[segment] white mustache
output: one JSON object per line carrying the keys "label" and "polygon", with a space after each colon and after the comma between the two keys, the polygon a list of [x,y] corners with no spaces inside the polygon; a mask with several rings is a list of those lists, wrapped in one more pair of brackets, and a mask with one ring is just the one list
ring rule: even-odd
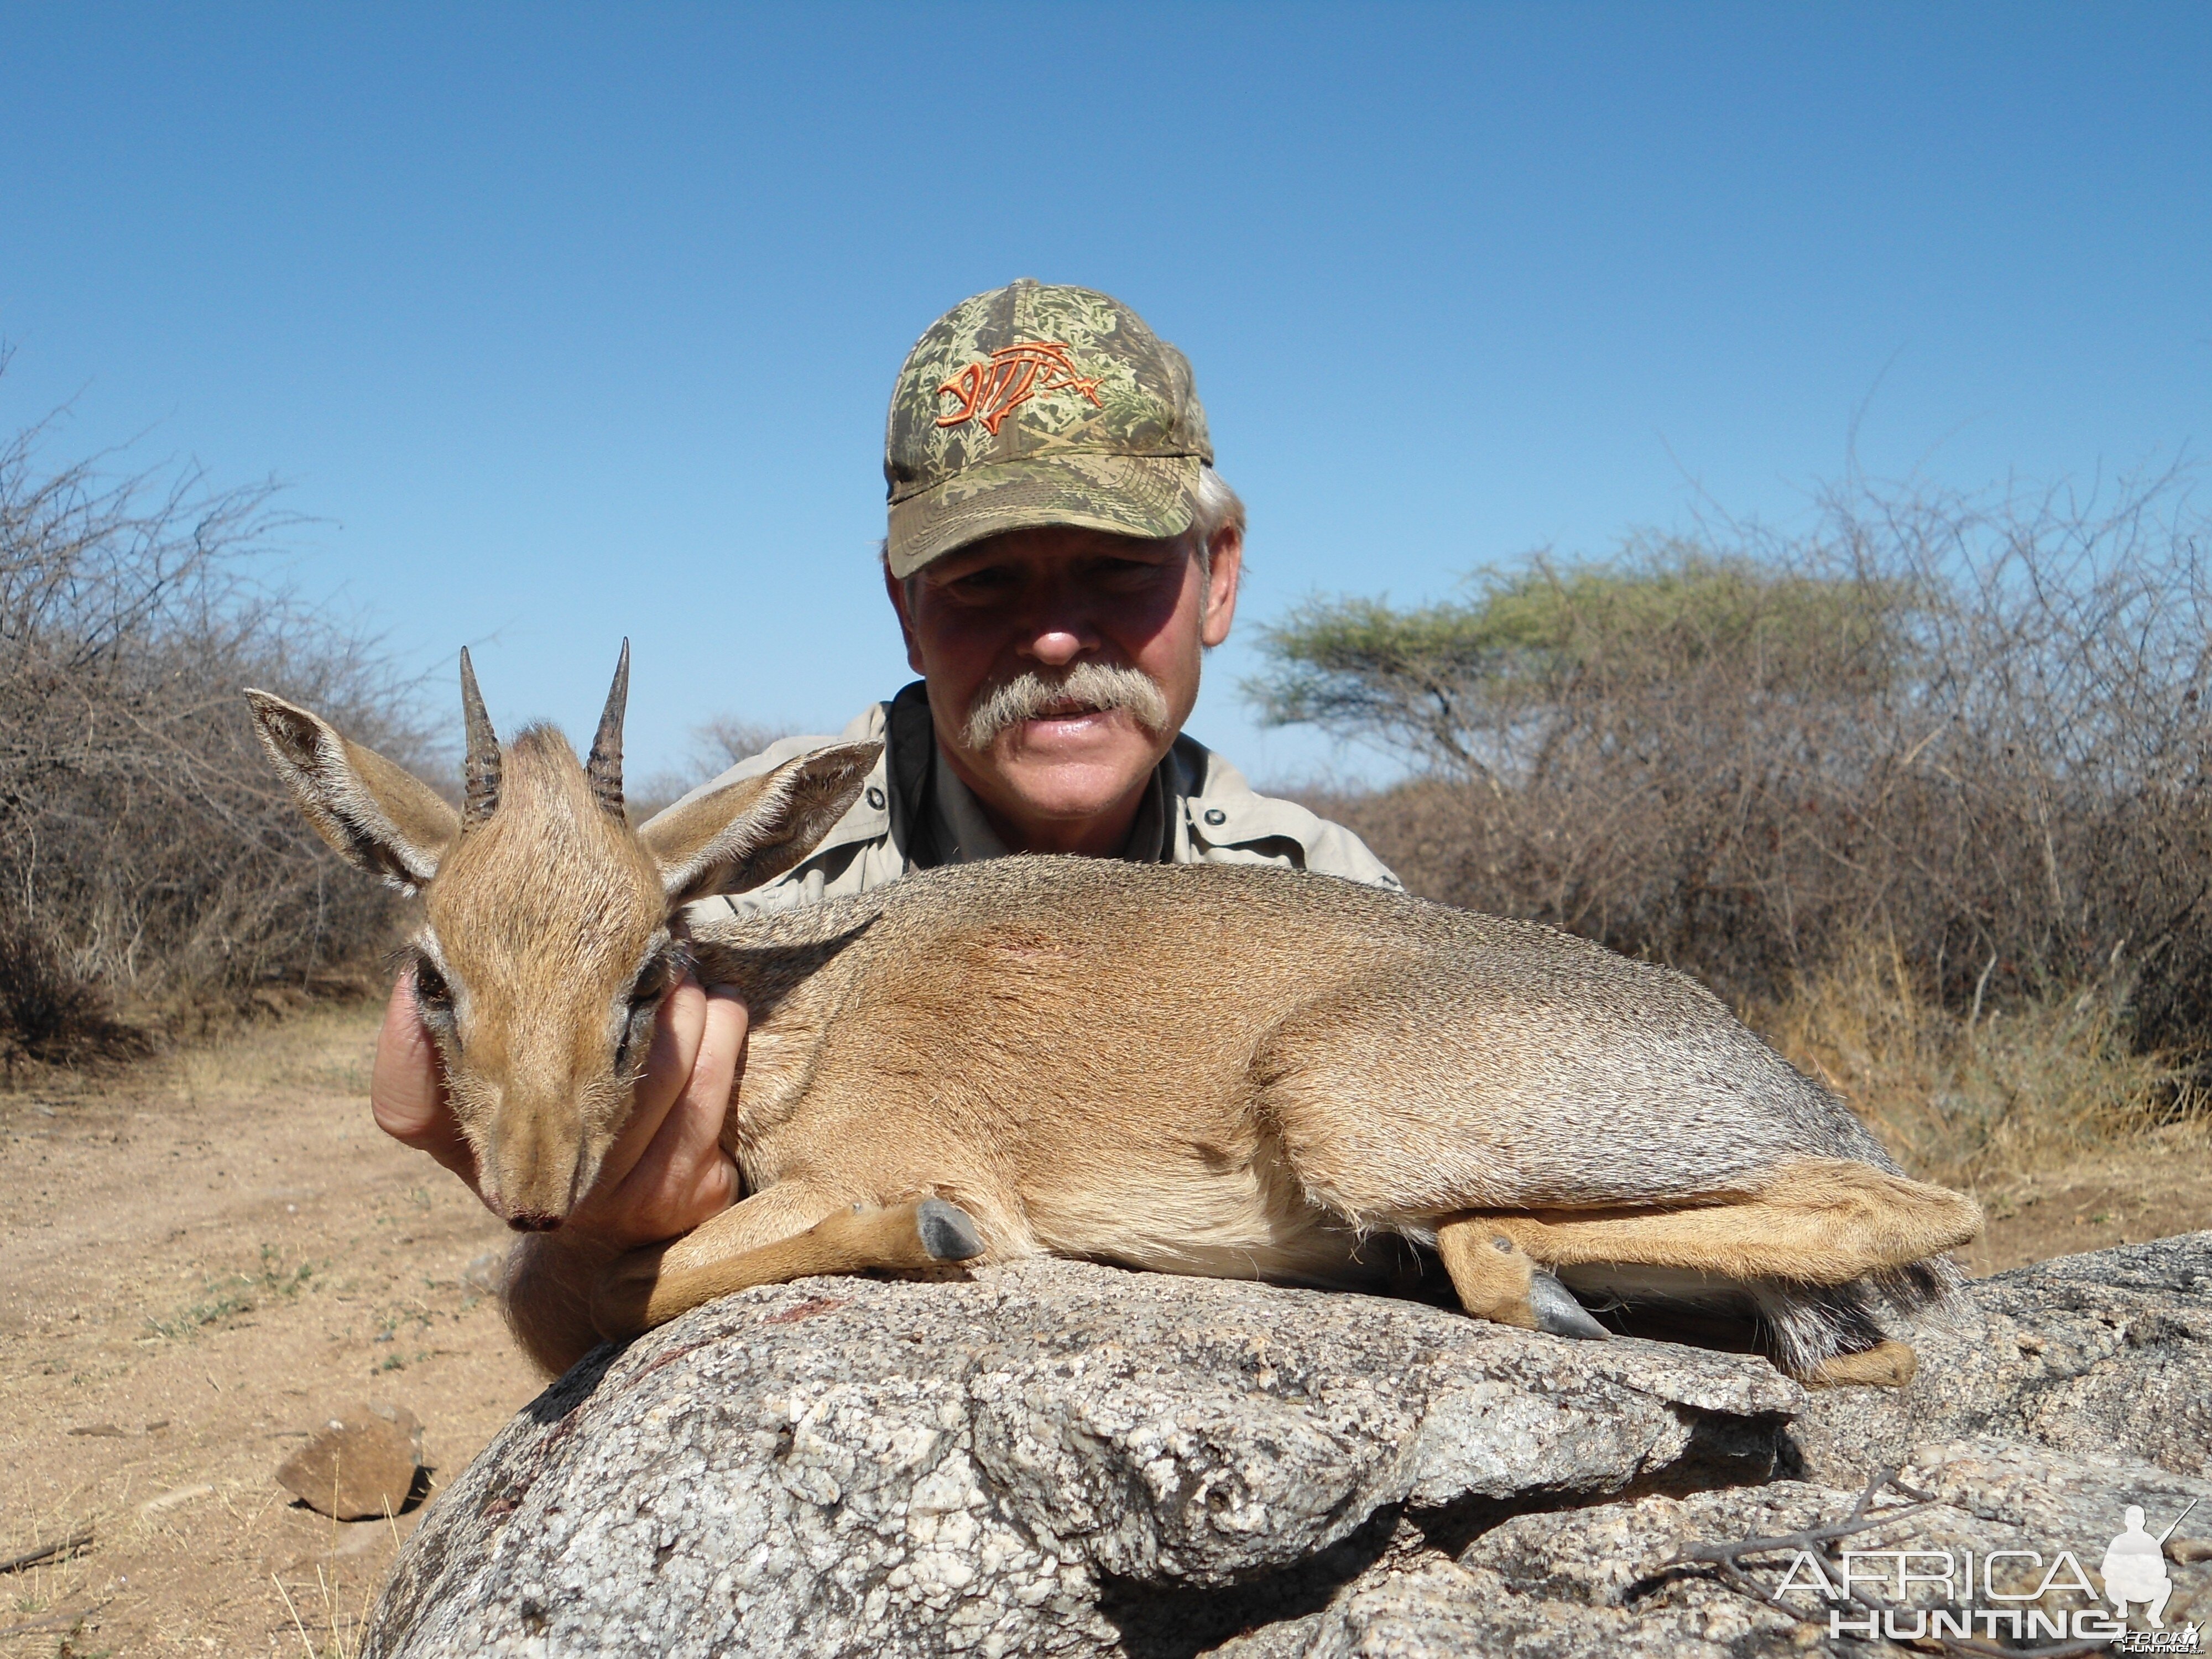
{"label": "white mustache", "polygon": [[1152,678],[1135,669],[1094,662],[1080,662],[1054,680],[1030,670],[985,692],[972,708],[963,729],[963,742],[972,750],[986,750],[1000,732],[1020,722],[1065,710],[1071,702],[1090,710],[1127,709],[1146,731],[1157,733],[1169,724],[1170,715],[1166,695]]}

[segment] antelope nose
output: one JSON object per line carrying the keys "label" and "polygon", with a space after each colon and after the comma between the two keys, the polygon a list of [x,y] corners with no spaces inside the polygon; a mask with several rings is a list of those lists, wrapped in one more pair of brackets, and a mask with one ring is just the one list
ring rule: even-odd
{"label": "antelope nose", "polygon": [[518,1213],[509,1219],[510,1228],[519,1232],[548,1232],[558,1229],[562,1224],[562,1217],[546,1212],[526,1212]]}

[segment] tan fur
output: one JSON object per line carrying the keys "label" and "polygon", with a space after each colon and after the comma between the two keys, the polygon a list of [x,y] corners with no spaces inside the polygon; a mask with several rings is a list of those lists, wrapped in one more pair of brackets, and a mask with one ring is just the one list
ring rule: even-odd
{"label": "tan fur", "polygon": [[1958,1194],[1856,1163],[1808,1158],[1786,1165],[1762,1187],[1744,1194],[1711,1194],[1698,1206],[1667,1211],[1622,1206],[1579,1213],[1561,1210],[1470,1218],[1475,1227],[1490,1226],[1547,1267],[1621,1262],[1679,1269],[1731,1280],[1771,1276],[1778,1260],[1789,1263],[1788,1279],[1801,1284],[1840,1285],[1960,1247],[1979,1235],[1979,1206]]}
{"label": "tan fur", "polygon": [[[1853,1287],[1957,1246],[1979,1228],[1971,1200],[1905,1178],[1841,1103],[1791,1069],[1692,981],[1546,929],[1438,907],[1348,883],[1236,866],[1161,867],[1097,860],[1012,858],[916,874],[879,891],[762,920],[695,920],[688,932],[701,979],[735,987],[753,1014],[743,1099],[727,1135],[751,1196],[684,1240],[617,1266],[594,1306],[600,1330],[623,1335],[737,1287],[805,1272],[915,1267],[912,1206],[933,1195],[964,1210],[995,1261],[1043,1251],[1167,1271],[1380,1290],[1402,1280],[1409,1242],[1435,1244],[1471,1313],[1528,1325],[1536,1267],[1748,1286],[1754,1301],[1814,1321],[1784,1345],[1794,1369],[1810,1373],[1841,1344],[1875,1345]],[[627,988],[685,928],[671,907],[699,890],[764,879],[800,858],[860,787],[873,748],[829,750],[682,805],[637,832],[599,804],[564,741],[538,731],[512,745],[495,807],[435,860],[423,951],[444,969],[456,1000],[445,1057],[456,1107],[486,1170],[487,1194],[522,1220],[557,1220],[586,1188],[621,1122],[639,1055],[616,1065]],[[418,854],[374,847],[376,813],[332,803],[393,792],[313,716],[268,698],[256,703],[271,753],[338,757],[286,772],[319,829],[364,868]]]}
{"label": "tan fur", "polygon": [[[715,1226],[712,1250],[697,1248],[696,1233],[676,1245],[636,1253],[605,1275],[596,1294],[592,1315],[601,1328],[627,1331],[653,1328],[697,1305],[738,1291],[811,1276],[879,1271],[922,1273],[939,1267],[921,1242],[917,1217],[919,1204],[883,1207],[849,1206],[839,1209],[798,1232],[785,1234],[780,1226],[744,1230]],[[738,1216],[742,1203],[717,1220]]]}
{"label": "tan fur", "polygon": [[441,968],[458,994],[456,1040],[445,1045],[453,1108],[476,1148],[487,1198],[520,1214],[561,1216],[581,1196],[629,1109],[629,1081],[609,1066],[611,1011],[662,924],[659,874],[627,828],[598,808],[564,739],[550,731],[526,732],[509,749],[501,809],[459,842],[427,892],[426,915]]}
{"label": "tan fur", "polygon": [[1534,1260],[1504,1231],[1485,1224],[1484,1218],[1470,1218],[1445,1223],[1437,1229],[1437,1249],[1464,1310],[1477,1316],[1533,1330],[1538,1323],[1531,1301]]}
{"label": "tan fur", "polygon": [[1904,1342],[1890,1340],[1855,1353],[1838,1355],[1823,1361],[1804,1381],[1812,1386],[1828,1387],[1859,1385],[1899,1389],[1908,1386],[1917,1373],[1917,1362],[1916,1352]]}

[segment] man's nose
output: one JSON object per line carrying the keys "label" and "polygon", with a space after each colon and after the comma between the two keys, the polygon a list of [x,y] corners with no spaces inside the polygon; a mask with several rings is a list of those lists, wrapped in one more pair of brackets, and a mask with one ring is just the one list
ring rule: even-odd
{"label": "man's nose", "polygon": [[1086,591],[1085,585],[1066,571],[1054,570],[1031,580],[1022,596],[1017,635],[1020,653],[1044,668],[1060,669],[1103,646],[1103,637],[1095,610],[1094,596]]}
{"label": "man's nose", "polygon": [[1078,659],[1093,642],[1086,638],[1083,632],[1073,627],[1060,625],[1040,629],[1030,637],[1024,648],[1024,653],[1043,666],[1055,668],[1066,666]]}

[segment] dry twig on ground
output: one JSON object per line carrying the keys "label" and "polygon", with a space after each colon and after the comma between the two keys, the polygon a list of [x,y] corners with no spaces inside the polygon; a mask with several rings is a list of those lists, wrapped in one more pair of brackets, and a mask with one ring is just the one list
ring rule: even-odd
{"label": "dry twig on ground", "polygon": [[94,1538],[93,1529],[87,1528],[62,1539],[36,1545],[31,1549],[0,1563],[0,1573],[14,1572],[62,1558],[89,1546]]}

